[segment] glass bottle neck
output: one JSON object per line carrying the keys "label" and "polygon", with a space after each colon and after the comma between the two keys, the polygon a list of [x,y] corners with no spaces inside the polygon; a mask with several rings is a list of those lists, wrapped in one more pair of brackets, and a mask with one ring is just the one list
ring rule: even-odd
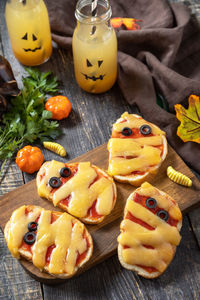
{"label": "glass bottle neck", "polygon": [[112,14],[112,11],[109,2],[106,0],[98,0],[97,3],[97,8],[96,15],[94,16],[92,16],[92,0],[79,0],[76,6],[75,15],[76,19],[81,23],[94,24],[96,24],[108,21],[110,18]]}

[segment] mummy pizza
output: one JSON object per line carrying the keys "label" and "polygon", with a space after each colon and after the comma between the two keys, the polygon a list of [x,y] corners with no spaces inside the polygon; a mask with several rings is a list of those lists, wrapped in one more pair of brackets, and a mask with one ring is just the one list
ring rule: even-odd
{"label": "mummy pizza", "polygon": [[167,141],[165,135],[166,134],[153,124],[146,121],[138,115],[125,113],[113,125],[112,136],[108,143],[109,157],[109,162],[108,173],[118,181],[123,182],[127,182],[133,185],[138,186],[147,179],[151,179],[152,175],[157,173],[157,171],[167,154]]}
{"label": "mummy pizza", "polygon": [[10,219],[6,224],[4,232],[8,247],[13,257],[18,258],[23,257],[31,261],[36,267],[42,271],[45,271],[56,277],[63,278],[68,278],[74,275],[80,267],[81,267],[88,261],[92,254],[93,248],[92,238],[83,224],[78,220],[66,213],[46,210],[38,206],[24,205],[15,210],[12,214]]}
{"label": "mummy pizza", "polygon": [[124,213],[124,218],[120,226],[121,233],[118,237],[118,255],[121,265],[130,270],[136,271],[140,275],[147,278],[153,278],[157,277],[163,273],[173,259],[176,249],[180,242],[181,238],[179,233],[182,223],[182,215],[180,210],[174,200],[170,196],[146,182],[141,185],[141,187],[135,190],[135,192],[131,194],[127,200]]}
{"label": "mummy pizza", "polygon": [[102,221],[106,215],[110,213],[114,206],[116,201],[116,187],[112,178],[101,169],[93,165],[89,162],[69,163],[68,164],[52,160],[43,164],[37,175],[36,182],[39,196],[43,197],[53,202],[54,206],[58,206],[69,213],[81,219],[83,222],[96,224]]}

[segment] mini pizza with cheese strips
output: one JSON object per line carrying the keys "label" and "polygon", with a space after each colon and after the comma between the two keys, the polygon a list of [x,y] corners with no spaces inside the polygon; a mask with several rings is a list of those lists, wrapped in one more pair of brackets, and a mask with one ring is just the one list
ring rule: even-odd
{"label": "mini pizza with cheese strips", "polygon": [[108,143],[109,161],[108,174],[114,177],[114,179],[120,182],[127,182],[138,187],[143,182],[152,178],[157,172],[161,164],[167,156],[167,141],[164,132],[155,125],[146,121],[141,117],[135,114],[128,114],[126,111],[113,125],[112,136]]}
{"label": "mini pizza with cheese strips", "polygon": [[127,200],[124,212],[124,218],[120,226],[121,233],[118,237],[118,255],[120,262],[124,268],[134,271],[140,275],[147,278],[155,278],[161,275],[166,269],[172,260],[176,251],[176,247],[180,244],[181,237],[179,232],[182,225],[182,214],[177,204],[169,195],[145,182],[130,195]]}
{"label": "mini pizza with cheese strips", "polygon": [[93,165],[89,162],[69,163],[64,163],[53,160],[44,163],[37,174],[36,182],[39,196],[43,197],[53,202],[54,206],[58,206],[72,215],[81,219],[82,222],[94,224],[101,222],[112,210],[116,201],[116,187],[112,178],[108,174],[98,167]]}
{"label": "mini pizza with cheese strips", "polygon": [[10,219],[6,224],[4,232],[6,241],[9,249],[13,257],[18,258],[23,257],[30,261],[39,269],[59,278],[68,278],[73,276],[77,271],[81,267],[90,259],[93,249],[93,244],[92,239],[84,224],[75,218],[65,212],[50,211],[38,206],[28,205],[24,205],[15,210],[12,214]]}

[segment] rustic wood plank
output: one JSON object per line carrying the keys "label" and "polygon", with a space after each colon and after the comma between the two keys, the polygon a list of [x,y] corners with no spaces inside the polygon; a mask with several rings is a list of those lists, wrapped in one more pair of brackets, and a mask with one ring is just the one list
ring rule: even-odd
{"label": "rustic wood plank", "polygon": [[[26,298],[27,299],[43,299],[42,294],[41,285],[30,277],[27,273],[25,273],[22,267],[18,261],[12,257],[8,249],[2,232],[0,230],[0,299],[4,300],[9,299],[21,300]],[[2,195],[24,184],[22,174],[17,167],[15,163],[10,164],[8,163],[5,167],[6,175],[0,183],[1,187],[0,191],[0,195]],[[7,48],[5,48],[5,40],[8,41],[7,33],[5,30],[5,23],[3,15],[5,2],[1,0],[0,5],[0,54],[3,55],[7,52]],[[14,69],[16,72],[16,67]],[[20,75],[20,71],[18,74]]]}
{"label": "rustic wood plank", "polygon": [[[42,299],[42,293],[40,284],[34,280],[26,273],[24,271],[18,260],[14,259],[11,255],[8,249],[2,232],[0,230],[0,299],[4,300],[7,299],[15,299],[22,300],[26,294],[26,299]],[[1,183],[0,196],[10,191],[23,184],[22,174],[17,167],[16,164],[5,165],[6,172],[6,176]],[[15,201],[14,197],[12,200]]]}

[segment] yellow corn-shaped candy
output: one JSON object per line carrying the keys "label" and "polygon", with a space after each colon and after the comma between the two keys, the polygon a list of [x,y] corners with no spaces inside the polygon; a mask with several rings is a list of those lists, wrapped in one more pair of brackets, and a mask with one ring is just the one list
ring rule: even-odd
{"label": "yellow corn-shaped candy", "polygon": [[49,150],[58,154],[59,155],[64,157],[67,154],[65,148],[61,145],[57,143],[53,142],[43,142],[44,147]]}
{"label": "yellow corn-shaped candy", "polygon": [[170,166],[167,169],[167,175],[170,179],[176,183],[180,184],[181,185],[188,186],[188,187],[192,186],[192,180],[188,177],[180,172],[179,172],[175,170]]}

